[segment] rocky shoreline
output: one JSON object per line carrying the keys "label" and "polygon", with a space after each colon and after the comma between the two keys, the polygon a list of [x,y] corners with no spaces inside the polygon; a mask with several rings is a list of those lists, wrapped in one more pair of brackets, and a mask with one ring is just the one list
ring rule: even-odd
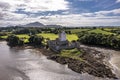
{"label": "rocky shoreline", "polygon": [[104,78],[108,78],[117,79],[116,75],[112,72],[112,68],[107,64],[108,65],[104,64],[109,62],[106,61],[105,63],[105,58],[107,58],[106,55],[104,55],[98,51],[92,49],[86,48],[79,48],[79,50],[80,50],[84,53],[78,57],[82,58],[82,60],[78,60],[67,57],[64,57],[57,54],[49,50],[43,49],[37,49],[39,50],[50,59],[55,61],[61,64],[66,64],[69,66],[67,67],[74,71],[80,73],[87,73],[94,76]]}

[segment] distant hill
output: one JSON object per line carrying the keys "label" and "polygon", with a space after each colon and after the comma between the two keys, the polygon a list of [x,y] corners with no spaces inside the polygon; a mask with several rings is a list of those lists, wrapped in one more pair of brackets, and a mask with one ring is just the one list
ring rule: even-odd
{"label": "distant hill", "polygon": [[31,22],[33,23],[24,24],[26,25],[22,25],[20,24],[15,26],[26,27],[38,27],[51,28],[61,28],[63,26],[59,25],[45,25],[39,22]]}
{"label": "distant hill", "polygon": [[33,23],[29,23],[25,25],[22,26],[24,27],[45,27],[45,25],[39,22],[31,22]]}

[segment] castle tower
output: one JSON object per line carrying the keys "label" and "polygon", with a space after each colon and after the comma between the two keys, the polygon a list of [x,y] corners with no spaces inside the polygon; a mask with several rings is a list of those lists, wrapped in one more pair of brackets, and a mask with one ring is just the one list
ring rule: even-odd
{"label": "castle tower", "polygon": [[61,31],[61,33],[59,33],[59,40],[62,41],[66,41],[67,39],[66,40],[66,35],[65,31]]}

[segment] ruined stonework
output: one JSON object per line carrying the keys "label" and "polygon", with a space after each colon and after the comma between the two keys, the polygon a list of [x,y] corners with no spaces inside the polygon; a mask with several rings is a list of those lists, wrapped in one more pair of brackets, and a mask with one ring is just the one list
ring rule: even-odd
{"label": "ruined stonework", "polygon": [[59,38],[56,38],[56,40],[49,40],[48,43],[47,43],[50,49],[56,52],[58,52],[63,49],[71,49],[76,47],[76,44],[75,43],[71,43],[66,39],[66,35],[65,31],[63,31],[59,33]]}

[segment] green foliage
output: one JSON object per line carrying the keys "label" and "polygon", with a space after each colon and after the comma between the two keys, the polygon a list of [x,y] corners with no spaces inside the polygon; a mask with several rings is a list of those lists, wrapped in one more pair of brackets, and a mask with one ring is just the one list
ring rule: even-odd
{"label": "green foliage", "polygon": [[18,37],[23,40],[24,40],[24,43],[27,43],[30,36],[26,34],[18,34],[20,35],[15,35]]}
{"label": "green foliage", "polygon": [[[101,46],[115,48],[120,49],[120,38],[119,38],[115,35],[111,34],[111,35],[100,34],[99,32],[99,34],[95,33],[87,33],[82,36],[79,36],[79,41],[84,44],[93,45],[100,45]],[[80,33],[80,35],[81,35],[81,34]]]}
{"label": "green foliage", "polygon": [[18,29],[12,32],[14,34],[29,34],[33,35],[39,33],[41,33],[41,29],[33,28],[25,28],[21,29]]}
{"label": "green foliage", "polygon": [[120,34],[120,29],[112,29],[111,32],[113,33]]}
{"label": "green foliage", "polygon": [[100,33],[108,35],[109,34],[113,34],[115,33],[105,31],[100,29],[95,29],[88,31],[91,33]]}
{"label": "green foliage", "polygon": [[62,50],[60,54],[58,55],[71,58],[80,60],[82,59],[78,56],[82,53],[76,48],[75,49],[67,50]]}
{"label": "green foliage", "polygon": [[11,35],[7,37],[7,41],[9,46],[13,47],[18,46],[23,46],[24,44],[24,42],[23,41],[19,39],[20,38],[14,35]]}
{"label": "green foliage", "polygon": [[0,35],[0,40],[2,40],[3,39]]}
{"label": "green foliage", "polygon": [[34,45],[41,46],[42,45],[42,41],[45,39],[41,36],[34,35],[30,36],[29,41],[29,43]]}
{"label": "green foliage", "polygon": [[5,32],[0,32],[0,36],[6,36],[8,34]]}

